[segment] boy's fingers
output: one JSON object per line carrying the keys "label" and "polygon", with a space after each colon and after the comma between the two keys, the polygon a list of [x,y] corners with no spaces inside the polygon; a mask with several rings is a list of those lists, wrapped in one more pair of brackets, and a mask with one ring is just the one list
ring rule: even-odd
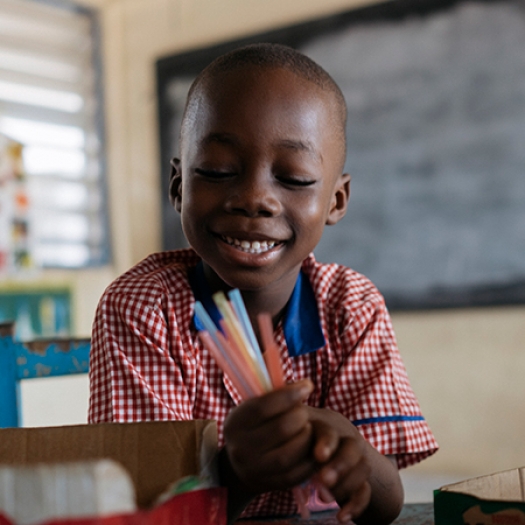
{"label": "boy's fingers", "polygon": [[308,419],[307,413],[302,406],[288,412],[286,416],[278,417],[268,422],[257,429],[257,433],[254,437],[260,445],[262,450],[270,452],[276,449],[280,449],[292,440],[299,439],[305,444],[297,450],[295,455],[305,455],[311,451],[311,425]]}
{"label": "boy's fingers", "polygon": [[314,468],[315,462],[310,453],[311,447],[311,430],[308,423],[303,429],[292,438],[267,452],[263,458],[266,468],[270,471],[284,473],[298,464],[306,461]]}
{"label": "boy's fingers", "polygon": [[305,380],[290,384],[259,397],[250,399],[242,403],[235,411],[242,411],[243,424],[248,427],[253,426],[258,426],[261,421],[268,420],[288,411],[295,405],[302,403],[309,395],[313,389],[313,385],[310,380]]}
{"label": "boy's fingers", "polygon": [[[319,473],[319,480],[329,488],[335,487],[339,492],[344,491],[348,491],[367,480],[370,473],[370,466],[362,452],[362,447],[352,439],[345,439],[340,442],[338,450],[322,468]],[[337,494],[334,494],[337,499]]]}
{"label": "boy's fingers", "polygon": [[269,490],[276,487],[288,488],[312,476],[315,470],[315,461],[311,453],[312,447],[312,429],[307,408],[302,402],[310,393],[312,386],[310,380],[293,385],[288,385],[276,391],[260,397],[246,401],[231,411],[225,423],[224,432],[227,449],[231,464],[240,479],[253,490]]}
{"label": "boy's fingers", "polygon": [[246,487],[255,493],[267,492],[273,490],[285,490],[298,485],[308,480],[314,470],[314,466],[312,462],[305,461],[295,466],[284,473],[272,473],[264,476],[259,472],[250,477],[251,481],[245,481]]}
{"label": "boy's fingers", "polygon": [[[225,433],[226,441],[232,443],[237,443],[240,448],[249,449],[249,447],[256,447],[260,454],[278,447],[303,431],[308,428],[311,444],[311,426],[308,418],[308,414],[303,405],[297,405],[284,414],[280,414],[272,419],[260,421],[258,425],[249,426],[244,419],[235,420],[231,419],[228,424],[228,428],[225,428]],[[237,439],[231,438],[234,433]]]}
{"label": "boy's fingers", "polygon": [[257,460],[252,457],[232,457],[232,463],[239,477],[254,491],[263,491],[289,488],[304,481],[313,475],[316,467],[316,463],[308,452],[311,448],[311,435],[309,428],[305,430],[285,444],[277,449],[258,455]]}
{"label": "boy's fingers", "polygon": [[301,404],[308,398],[313,389],[313,383],[309,380],[303,380],[296,383],[286,385],[269,393],[264,396],[266,403],[259,405],[260,412],[256,415],[264,419],[271,418],[286,412],[291,409],[294,405]]}
{"label": "boy's fingers", "polygon": [[[269,469],[270,465],[266,465],[267,471],[264,466],[259,471],[254,473],[254,479],[264,481],[267,487],[262,487],[264,491],[271,490],[284,490],[300,484],[309,479],[315,472],[315,463],[311,457],[306,456],[300,459],[300,460],[284,469],[279,468]],[[274,458],[271,459],[272,463]]]}
{"label": "boy's fingers", "polygon": [[275,487],[276,490],[285,490],[303,483],[308,480],[314,471],[314,464],[310,461],[306,461],[297,465],[285,473],[285,475],[275,475],[271,477],[269,487]]}
{"label": "boy's fingers", "polygon": [[[305,410],[298,406],[296,409],[291,411],[284,417],[278,417],[257,428],[253,431],[240,434],[236,439],[226,439],[229,453],[236,463],[247,462],[251,464],[260,463],[265,459],[280,455],[282,450],[286,450],[286,456],[280,461],[294,463],[296,457],[307,456],[311,448],[311,427]],[[254,461],[254,453],[256,456],[257,462]],[[294,443],[294,449],[289,443]]]}
{"label": "boy's fingers", "polygon": [[371,494],[371,486],[367,481],[356,491],[352,495],[350,501],[342,506],[337,514],[337,519],[342,523],[347,523],[354,519],[359,517],[365,510],[370,502]]}
{"label": "boy's fingers", "polygon": [[361,445],[352,439],[343,439],[336,453],[319,472],[318,478],[327,488],[345,511],[340,513],[341,518],[347,514],[352,517],[357,517],[369,503],[371,491],[368,481],[371,470],[370,464],[363,453]]}
{"label": "boy's fingers", "polygon": [[321,422],[316,422],[313,424],[314,442],[314,452],[313,452],[315,460],[320,463],[324,463],[329,460],[336,450],[339,444],[339,435],[334,428]]}

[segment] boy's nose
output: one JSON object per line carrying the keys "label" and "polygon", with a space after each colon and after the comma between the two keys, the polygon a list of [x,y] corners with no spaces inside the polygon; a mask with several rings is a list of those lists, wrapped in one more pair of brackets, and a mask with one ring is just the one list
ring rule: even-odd
{"label": "boy's nose", "polygon": [[281,203],[278,197],[273,182],[273,178],[270,174],[265,174],[257,176],[247,174],[238,178],[238,183],[230,195],[227,200],[226,207],[230,213],[238,213],[253,217],[261,216],[266,217],[277,216],[281,211]]}

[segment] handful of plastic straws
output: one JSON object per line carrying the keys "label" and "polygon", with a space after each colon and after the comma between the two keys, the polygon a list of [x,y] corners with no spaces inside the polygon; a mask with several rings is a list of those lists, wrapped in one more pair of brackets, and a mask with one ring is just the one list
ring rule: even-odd
{"label": "handful of plastic straws", "polygon": [[[235,289],[228,292],[229,301],[223,292],[218,292],[213,295],[213,299],[222,317],[217,327],[199,300],[195,304],[195,315],[205,329],[198,332],[200,338],[219,366],[229,377],[243,400],[258,396],[280,387],[285,383],[281,367],[279,351],[274,339],[272,321],[269,314],[259,314],[257,319],[264,349],[264,354],[260,348],[239,290]],[[306,497],[300,486],[293,489],[297,506],[302,517],[310,517],[306,504]]]}

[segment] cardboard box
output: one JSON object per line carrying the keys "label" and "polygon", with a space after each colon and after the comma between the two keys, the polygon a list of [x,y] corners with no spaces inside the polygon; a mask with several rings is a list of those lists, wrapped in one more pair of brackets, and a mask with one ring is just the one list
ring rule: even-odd
{"label": "cardboard box", "polygon": [[83,461],[93,459],[113,459],[122,465],[130,473],[137,495],[137,505],[142,508],[150,506],[161,492],[171,483],[185,476],[199,474],[202,469],[210,468],[212,459],[217,451],[217,428],[214,421],[160,421],[136,423],[104,423],[96,425],[79,425],[59,427],[19,428],[8,428],[0,429],[0,463],[7,465],[33,465],[39,463],[58,463],[68,461]]}
{"label": "cardboard box", "polygon": [[442,487],[434,492],[434,511],[435,525],[525,525],[525,467],[523,467],[475,478]]}
{"label": "cardboard box", "polygon": [[185,476],[200,474],[203,470],[210,472],[213,467],[213,460],[217,451],[217,432],[215,422],[202,420],[192,421],[149,422],[118,424],[117,423],[38,428],[10,428],[0,429],[0,464],[9,465],[35,465],[41,463],[56,463],[72,461],[83,461],[106,458],[114,460],[122,465],[129,473],[135,487],[138,506],[143,509],[150,507],[158,496],[172,483]]}

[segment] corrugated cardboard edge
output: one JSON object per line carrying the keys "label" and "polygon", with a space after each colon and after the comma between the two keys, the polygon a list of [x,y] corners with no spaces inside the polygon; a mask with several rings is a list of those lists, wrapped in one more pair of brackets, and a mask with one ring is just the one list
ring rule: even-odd
{"label": "corrugated cardboard edge", "polygon": [[452,492],[464,494],[487,500],[496,501],[525,502],[525,467],[520,467],[470,479],[441,487],[439,490],[443,492]]}
{"label": "corrugated cardboard edge", "polygon": [[213,468],[212,459],[217,453],[216,422],[206,420],[195,420],[193,421],[176,421],[129,423],[110,423],[56,427],[22,428],[0,429],[0,463],[14,465],[18,464],[22,465],[107,458],[117,461],[129,472],[136,489],[138,507],[148,508],[160,493],[170,484],[184,476],[200,474],[206,460],[209,469]]}

